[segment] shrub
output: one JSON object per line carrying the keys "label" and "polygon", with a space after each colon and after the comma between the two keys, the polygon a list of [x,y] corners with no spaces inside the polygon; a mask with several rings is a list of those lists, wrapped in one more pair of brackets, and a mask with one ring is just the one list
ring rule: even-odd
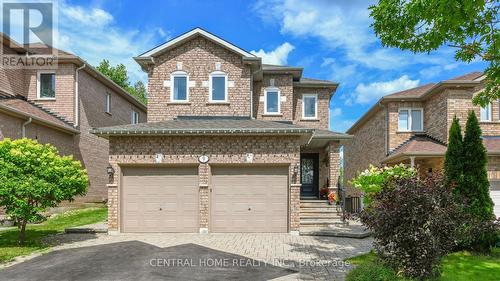
{"label": "shrub", "polygon": [[366,263],[365,263],[358,266],[349,272],[346,279],[348,281],[402,281],[406,279],[399,278],[394,271],[394,270],[384,265],[379,261],[371,261]]}
{"label": "shrub", "polygon": [[486,167],[487,163],[487,154],[481,138],[481,130],[475,113],[470,111],[467,121],[463,144],[464,157],[463,170],[463,181],[459,183],[455,189],[455,193],[466,202],[466,208],[468,213],[480,220],[492,221],[494,219],[493,210],[493,203],[489,193],[489,184]]}
{"label": "shrub", "polygon": [[446,183],[456,185],[462,181],[463,169],[464,162],[463,143],[463,139],[459,123],[459,119],[455,116],[453,120],[449,131],[448,144],[447,150],[445,155],[444,166],[444,171],[446,178]]}
{"label": "shrub", "polygon": [[383,186],[389,187],[392,182],[403,179],[408,179],[413,178],[417,175],[415,169],[410,168],[403,164],[398,165],[389,167],[383,167],[381,168],[370,165],[368,169],[360,173],[358,176],[351,180],[351,184],[355,187],[363,191],[364,195],[363,201],[366,206],[371,204],[374,196],[382,190]]}
{"label": "shrub", "polygon": [[29,139],[20,139],[13,141],[6,139],[0,142],[0,206],[5,207],[5,212],[16,221],[19,229],[19,244],[23,244],[25,237],[25,227],[28,222],[38,220],[42,211],[50,207],[55,207],[61,202],[67,200],[71,201],[76,195],[85,195],[88,183],[88,178],[79,161],[74,161],[71,156],[60,156],[55,148],[48,144],[43,145]]}
{"label": "shrub", "polygon": [[421,278],[434,275],[438,272],[438,267],[441,257],[450,251],[456,244],[456,240],[460,232],[460,227],[463,217],[461,209],[454,199],[451,191],[440,176],[436,176],[422,180],[414,178],[398,180],[390,186],[385,185],[381,191],[374,195],[374,202],[365,209],[361,216],[361,220],[373,233],[375,240],[374,245],[378,255],[383,261],[397,272],[402,272],[405,276]]}

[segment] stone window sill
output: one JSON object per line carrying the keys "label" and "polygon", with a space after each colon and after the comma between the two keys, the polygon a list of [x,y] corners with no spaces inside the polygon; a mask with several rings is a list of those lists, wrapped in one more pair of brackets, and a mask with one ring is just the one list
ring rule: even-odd
{"label": "stone window sill", "polygon": [[421,130],[419,131],[399,131],[395,132],[398,134],[411,133],[425,133],[425,131]]}
{"label": "stone window sill", "polygon": [[191,103],[189,102],[167,102],[167,105],[191,105]]}
{"label": "stone window sill", "polygon": [[482,120],[484,121],[480,121],[480,124],[500,124],[500,121],[488,121]]}
{"label": "stone window sill", "polygon": [[284,115],[282,114],[262,114],[263,117],[281,117]]}
{"label": "stone window sill", "polygon": [[38,98],[36,99],[34,100],[36,101],[56,101],[56,98]]}
{"label": "stone window sill", "polygon": [[301,119],[299,120],[303,122],[305,121],[306,122],[318,122],[321,120],[317,118],[303,118]]}
{"label": "stone window sill", "polygon": [[231,104],[228,102],[209,102],[205,104],[208,105],[226,105],[226,106]]}

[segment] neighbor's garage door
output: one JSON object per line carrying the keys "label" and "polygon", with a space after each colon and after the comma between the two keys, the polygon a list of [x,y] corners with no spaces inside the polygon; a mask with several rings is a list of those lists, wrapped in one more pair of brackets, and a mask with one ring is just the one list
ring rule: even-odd
{"label": "neighbor's garage door", "polygon": [[123,170],[121,204],[122,232],[199,232],[199,214],[198,173],[196,167],[163,167],[159,168],[147,167],[125,167]]}
{"label": "neighbor's garage door", "polygon": [[490,181],[490,196],[492,199],[494,204],[494,212],[497,218],[500,217],[500,181],[496,180],[494,181]]}
{"label": "neighbor's garage door", "polygon": [[288,167],[263,166],[229,167],[217,167],[212,167],[211,219],[211,232],[287,232],[288,218],[288,187]]}

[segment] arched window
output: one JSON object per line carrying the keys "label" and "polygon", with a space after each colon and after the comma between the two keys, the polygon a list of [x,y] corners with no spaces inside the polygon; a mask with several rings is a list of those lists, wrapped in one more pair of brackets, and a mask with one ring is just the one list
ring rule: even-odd
{"label": "arched window", "polygon": [[189,77],[187,73],[183,71],[176,71],[171,74],[171,85],[170,89],[171,93],[171,102],[188,102],[189,100]]}
{"label": "arched window", "polygon": [[215,71],[210,74],[209,81],[209,101],[214,103],[221,102],[228,102],[228,87],[227,74],[221,71]]}

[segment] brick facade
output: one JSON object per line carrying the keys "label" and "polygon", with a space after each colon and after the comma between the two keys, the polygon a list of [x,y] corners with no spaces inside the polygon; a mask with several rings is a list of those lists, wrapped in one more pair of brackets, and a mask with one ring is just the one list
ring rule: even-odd
{"label": "brick facade", "polygon": [[[463,132],[469,110],[474,110],[480,120],[480,107],[473,105],[472,99],[474,95],[484,88],[483,83],[475,87],[446,88],[420,101],[409,102],[399,101],[385,101],[375,109],[375,113],[364,120],[361,125],[357,126],[349,132],[354,135],[353,140],[346,145],[346,180],[351,179],[364,170],[371,164],[378,166],[382,165],[382,160],[386,158],[388,153],[402,144],[415,134],[410,132],[398,132],[398,112],[400,108],[423,108],[424,120],[424,133],[446,144],[448,137],[448,132],[454,116],[458,116]],[[484,136],[500,136],[500,115],[498,101],[493,101],[492,106],[492,121],[481,121],[480,125]],[[422,158],[416,157],[415,163],[418,168],[421,176],[427,175],[431,167],[433,172],[441,170],[443,166],[443,159],[440,155],[436,157]],[[500,179],[499,157],[489,156],[488,173],[490,179]],[[351,188],[348,192],[352,194],[361,194],[356,190]],[[409,157],[403,163],[410,164]],[[386,145],[386,137],[388,150],[384,149]]]}
{"label": "brick facade", "polygon": [[[298,125],[306,127],[327,130],[329,130],[329,116],[330,100],[333,93],[332,93],[331,89],[319,88],[303,88],[296,87],[294,90],[294,103],[293,101],[294,113],[293,122]],[[304,94],[317,94],[318,101],[317,102],[317,114],[318,118],[315,120],[306,119],[302,118],[303,111],[302,106],[302,98]]]}
{"label": "brick facade", "polygon": [[[276,75],[278,74],[265,74],[262,82],[254,83],[254,97],[253,101],[254,105],[254,115],[256,119],[271,120],[293,120],[293,103],[294,97],[292,75],[288,74]],[[280,114],[265,114],[265,101],[264,103],[266,89],[270,88],[275,88],[279,89],[281,98],[280,103]],[[271,81],[274,81],[274,85],[271,85]]]}
{"label": "brick facade", "polygon": [[[290,199],[289,208],[289,227],[291,231],[297,230],[300,222],[299,214],[300,204],[300,184],[296,183],[300,176],[293,173],[293,167],[299,164],[300,158],[300,142],[297,136],[204,136],[196,137],[110,137],[110,162],[115,170],[115,176],[112,183],[108,187],[108,225],[110,230],[119,231],[120,224],[119,220],[120,182],[120,166],[130,164],[139,164],[160,165],[155,163],[155,154],[160,153],[164,154],[163,165],[174,164],[194,164],[199,165],[200,207],[200,229],[208,229],[210,203],[208,190],[211,176],[210,165],[223,164],[258,165],[283,164],[289,166],[289,195]],[[210,156],[209,164],[199,164],[198,158],[202,153]],[[254,153],[253,164],[246,163],[245,158],[247,153]]]}
{"label": "brick facade", "polygon": [[[242,62],[242,57],[200,36],[183,44],[156,58],[156,66],[149,72],[148,79],[149,100],[148,105],[148,122],[156,122],[166,120],[171,120],[180,115],[201,115],[246,116],[250,116],[250,90],[251,76],[250,67]],[[220,70],[228,75],[228,103],[210,103],[208,82],[210,74],[216,70],[216,63],[220,63]],[[181,104],[170,102],[171,86],[165,87],[164,82],[170,83],[172,73],[179,70],[188,73],[191,86],[188,91],[188,103]]]}

